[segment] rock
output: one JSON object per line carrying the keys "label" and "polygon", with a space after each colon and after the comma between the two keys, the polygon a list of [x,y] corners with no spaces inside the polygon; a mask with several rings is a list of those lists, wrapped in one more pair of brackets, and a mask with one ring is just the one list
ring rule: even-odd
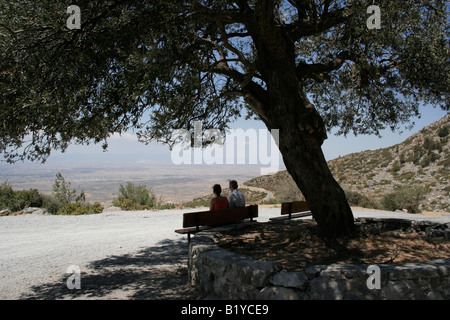
{"label": "rock", "polygon": [[448,228],[444,230],[444,234],[446,239],[450,239],[450,228]]}
{"label": "rock", "polygon": [[445,233],[444,232],[444,231],[437,229],[439,230],[434,229],[431,227],[427,227],[425,231],[425,236],[428,237],[432,238],[437,237],[443,237]]}
{"label": "rock", "polygon": [[280,286],[294,288],[303,289],[307,283],[308,282],[308,278],[304,272],[281,272],[276,274],[270,279],[270,283],[271,283],[276,286]]}
{"label": "rock", "polygon": [[410,234],[415,233],[416,233],[416,231],[413,227],[409,227],[406,231],[408,233],[412,233]]}
{"label": "rock", "polygon": [[388,234],[393,237],[398,238],[403,238],[402,234],[400,232],[396,231],[390,231]]}
{"label": "rock", "polygon": [[368,231],[370,234],[377,235],[381,234],[381,230],[378,226],[374,225],[373,225],[371,226],[370,226]]}
{"label": "rock", "polygon": [[387,285],[381,288],[381,294],[382,298],[390,300],[420,300],[425,299],[425,295],[420,289],[414,281],[410,280],[404,280],[402,281],[388,281]]}
{"label": "rock", "polygon": [[342,300],[346,292],[346,280],[342,279],[333,279],[326,277],[319,277],[313,279],[310,283],[310,288],[311,298],[315,300],[315,299],[322,300]]}
{"label": "rock", "polygon": [[0,210],[0,216],[7,216],[12,214],[11,210],[9,209],[3,209],[5,210]]}
{"label": "rock", "polygon": [[47,214],[47,209],[44,208],[30,207],[23,210],[23,212],[27,214],[36,214],[40,215]]}
{"label": "rock", "polygon": [[[440,259],[424,262],[397,264],[386,264],[380,265],[379,275],[380,287],[375,289],[368,286],[368,280],[371,275],[367,265],[315,265],[307,266],[303,272],[291,272],[283,270],[280,264],[273,262],[261,260],[254,260],[249,257],[223,250],[216,245],[213,240],[218,230],[198,233],[191,242],[189,250],[189,261],[188,265],[191,284],[197,288],[202,293],[225,299],[237,299],[252,300],[256,299],[287,300],[299,299],[308,300],[359,300],[390,299],[394,300],[405,299],[450,299],[450,259]],[[388,231],[395,236],[403,236],[399,230],[391,230],[396,226],[409,232],[450,237],[450,226],[446,224],[434,223],[427,221],[406,222],[393,220],[380,221],[373,219],[368,219],[367,223],[376,230]]]}
{"label": "rock", "polygon": [[259,294],[258,299],[265,300],[298,300],[302,298],[302,295],[300,295],[294,290],[289,288],[273,286],[269,286],[262,289]]}

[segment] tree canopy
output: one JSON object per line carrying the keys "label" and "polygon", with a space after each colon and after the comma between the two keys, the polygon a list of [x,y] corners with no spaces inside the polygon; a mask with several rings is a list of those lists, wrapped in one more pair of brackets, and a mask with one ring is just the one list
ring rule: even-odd
{"label": "tree canopy", "polygon": [[[192,129],[194,120],[203,121],[204,127],[224,129],[230,121],[248,113],[262,120],[269,127],[276,110],[270,110],[270,91],[273,81],[269,63],[276,57],[296,74],[295,81],[299,92],[320,115],[327,130],[337,127],[341,133],[377,133],[385,127],[396,128],[417,114],[420,103],[427,103],[449,110],[449,53],[448,2],[435,0],[369,1],[319,0],[260,1],[190,0],[182,1],[146,0],[96,1],[16,0],[1,2],[0,10],[0,150],[9,162],[21,159],[44,160],[53,149],[65,150],[70,143],[106,143],[110,134],[134,128],[142,141],[158,140],[168,142],[172,131],[179,128]],[[77,5],[81,10],[81,29],[69,29],[65,23],[69,17],[66,10],[69,5]],[[381,29],[368,29],[366,21],[371,15],[366,9],[373,4],[379,5],[381,16]]]}

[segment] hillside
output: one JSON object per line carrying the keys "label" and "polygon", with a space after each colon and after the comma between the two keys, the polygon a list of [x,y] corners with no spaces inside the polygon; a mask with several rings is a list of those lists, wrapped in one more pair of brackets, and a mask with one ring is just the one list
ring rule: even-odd
{"label": "hillside", "polygon": [[[400,189],[413,188],[420,191],[420,197],[416,198],[420,202],[419,209],[433,211],[450,211],[449,183],[450,151],[450,114],[418,132],[399,144],[386,148],[351,154],[329,161],[329,166],[334,176],[350,197],[364,200],[360,205],[371,207],[383,208],[383,199],[386,195],[394,193]],[[301,194],[287,171],[283,171],[273,175],[257,177],[246,182],[245,185],[263,188],[273,192],[277,200],[281,202],[300,198]]]}

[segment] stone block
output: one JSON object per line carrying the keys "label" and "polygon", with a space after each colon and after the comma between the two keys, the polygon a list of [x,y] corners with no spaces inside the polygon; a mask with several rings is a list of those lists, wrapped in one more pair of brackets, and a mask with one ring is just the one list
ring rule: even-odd
{"label": "stone block", "polygon": [[404,280],[400,281],[388,281],[386,285],[381,288],[381,298],[389,300],[421,300],[426,298],[425,294],[421,291],[419,286],[412,280]]}
{"label": "stone block", "polygon": [[302,299],[303,295],[290,288],[281,287],[275,286],[270,286],[263,288],[259,293],[256,299],[267,300],[298,300]]}
{"label": "stone block", "polygon": [[276,286],[281,286],[291,288],[304,289],[308,281],[308,279],[307,275],[303,272],[280,272],[271,277],[270,282],[271,283]]}
{"label": "stone block", "polygon": [[311,280],[308,292],[312,300],[343,300],[347,290],[346,281],[343,279],[335,279],[333,280],[327,277],[319,277]]}

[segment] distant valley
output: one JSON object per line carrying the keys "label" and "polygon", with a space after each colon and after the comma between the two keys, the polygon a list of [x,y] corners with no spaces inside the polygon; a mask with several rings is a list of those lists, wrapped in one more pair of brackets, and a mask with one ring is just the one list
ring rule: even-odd
{"label": "distant valley", "polygon": [[88,202],[98,202],[107,207],[117,195],[120,185],[129,182],[139,185],[145,185],[152,188],[159,198],[161,194],[163,202],[182,203],[203,195],[211,193],[213,184],[218,183],[225,187],[230,179],[235,179],[241,183],[259,175],[260,166],[229,165],[224,166],[188,165],[158,164],[144,164],[129,162],[120,163],[62,164],[48,165],[30,164],[0,165],[0,182],[7,181],[16,190],[38,189],[42,193],[51,194],[56,173],[60,172],[66,180],[71,183],[71,187],[79,192],[84,191]]}
{"label": "distant valley", "polygon": [[[210,198],[212,185],[219,182],[225,190],[229,179],[236,179],[242,187],[254,187],[246,190],[254,203],[279,203],[303,198],[301,193],[287,171],[280,171],[274,175],[259,176],[260,165],[176,165],[168,163],[110,162],[87,162],[58,163],[42,165],[29,163],[10,165],[0,163],[0,182],[8,181],[14,189],[37,189],[43,193],[51,194],[56,173],[60,172],[77,192],[84,191],[88,202],[98,202],[107,207],[117,195],[120,185],[132,182],[137,185],[145,185],[152,188],[157,196],[161,195],[164,203],[168,202],[178,204],[187,203],[203,205]],[[450,114],[440,120],[426,127],[399,144],[387,148],[365,151],[348,155],[329,161],[329,167],[337,181],[349,194],[364,198],[368,207],[379,207],[384,196],[403,186],[423,186],[424,198],[419,201],[422,210],[450,212],[450,188],[449,183],[450,173]]]}

